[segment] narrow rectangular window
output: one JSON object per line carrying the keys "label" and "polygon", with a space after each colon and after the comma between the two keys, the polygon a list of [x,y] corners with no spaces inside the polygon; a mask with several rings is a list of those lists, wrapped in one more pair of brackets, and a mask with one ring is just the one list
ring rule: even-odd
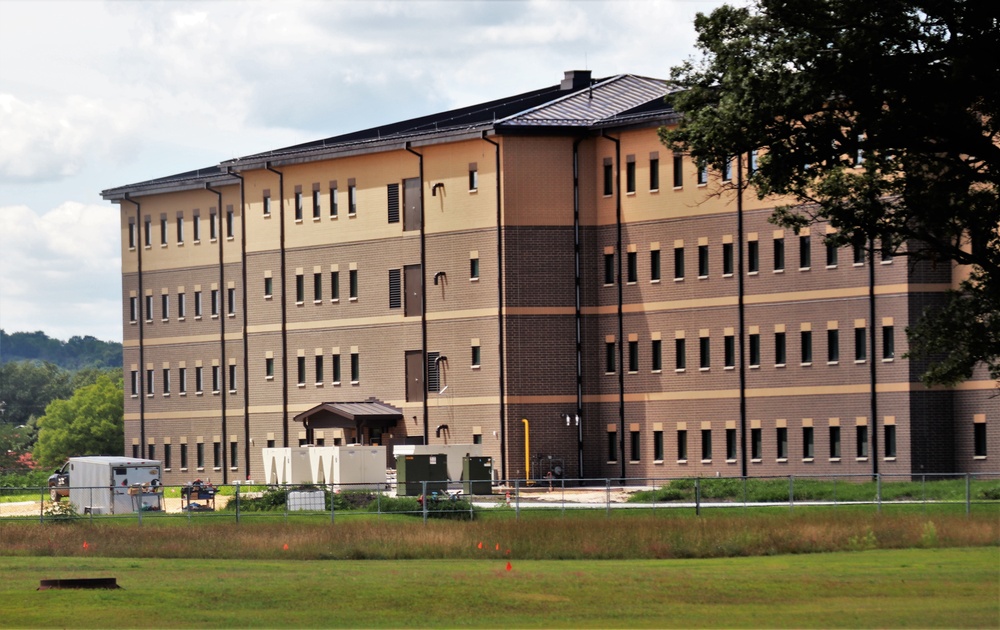
{"label": "narrow rectangular window", "polygon": [[627,252],[627,283],[637,283],[637,252]]}
{"label": "narrow rectangular window", "polygon": [[162,380],[163,394],[168,396],[171,392],[171,388],[170,369],[165,367],[162,371]]}
{"label": "narrow rectangular window", "polygon": [[839,459],[841,456],[841,434],[839,426],[829,426],[830,458],[833,459]]}
{"label": "narrow rectangular window", "polygon": [[828,363],[835,363],[839,361],[839,331],[836,329],[831,329],[827,331]]}
{"label": "narrow rectangular window", "polygon": [[153,318],[153,295],[147,295],[145,299],[145,318],[147,322],[152,322]]}
{"label": "narrow rectangular window", "polygon": [[150,459],[156,459],[156,444],[149,444],[147,448],[147,457]]}
{"label": "narrow rectangular window", "polygon": [[727,368],[731,368],[735,367],[735,339],[734,335],[726,335],[724,338],[724,366]]}
{"label": "narrow rectangular window", "polygon": [[782,332],[775,332],[775,365],[786,365],[786,333]]}
{"label": "narrow rectangular window", "polygon": [[235,315],[236,311],[236,292],[235,288],[227,288],[227,310],[229,316]]}
{"label": "narrow rectangular window", "polygon": [[229,464],[232,469],[238,468],[238,442],[230,442],[230,460]]}
{"label": "narrow rectangular window", "polygon": [[264,297],[271,297],[273,294],[273,278],[269,277],[264,277]]}
{"label": "narrow rectangular window", "polygon": [[799,235],[799,269],[807,269],[811,267],[811,245],[810,236],[806,235]]}
{"label": "narrow rectangular window", "polygon": [[313,284],[314,302],[318,302],[322,301],[322,293],[323,277],[322,273],[313,273]]}
{"label": "narrow rectangular window", "polygon": [[712,460],[712,448],[711,429],[702,429],[701,434],[701,460]]}
{"label": "narrow rectangular window", "polygon": [[226,224],[227,238],[231,239],[234,238],[235,230],[235,217],[233,209],[229,208],[226,213]]}
{"label": "narrow rectangular window", "polygon": [[605,160],[603,167],[603,196],[611,196],[613,193],[613,165],[610,158]]}
{"label": "narrow rectangular window", "polygon": [[675,247],[674,252],[674,280],[682,280],[684,277],[684,247]]}
{"label": "narrow rectangular window", "polygon": [[826,267],[836,267],[838,264],[838,257],[839,249],[835,243],[828,241],[825,243],[826,255]]}
{"label": "narrow rectangular window", "polygon": [[775,238],[773,242],[774,266],[774,271],[783,271],[785,266],[784,253],[784,238]]}
{"label": "narrow rectangular window", "polygon": [[626,163],[626,193],[635,193],[636,189],[636,164],[633,160]]}
{"label": "narrow rectangular window", "polygon": [[184,242],[184,217],[179,215],[176,220],[177,242],[180,244]]}
{"label": "narrow rectangular window", "polygon": [[194,214],[192,218],[192,228],[193,239],[195,243],[199,243],[201,239],[200,238],[200,214]]}
{"label": "narrow rectangular window", "polygon": [[885,457],[896,457],[896,425],[884,425],[884,440],[883,445]]}
{"label": "narrow rectangular window", "polygon": [[221,443],[216,440],[213,444],[213,468],[220,468],[222,464],[221,457]]}
{"label": "narrow rectangular window", "polygon": [[138,396],[140,388],[139,377],[139,372],[136,370],[131,370],[131,396]]}
{"label": "narrow rectangular window", "polygon": [[355,301],[358,297],[358,270],[349,270],[349,298]]}
{"label": "narrow rectangular window", "polygon": [[866,329],[862,327],[856,327],[854,331],[855,353],[855,361],[860,362],[866,361],[867,357]]}
{"label": "narrow rectangular window", "polygon": [[217,212],[210,212],[209,217],[210,239],[214,242],[218,237]]}
{"label": "narrow rectangular window", "polygon": [[707,184],[708,180],[708,167],[706,162],[702,160],[698,162],[697,179],[697,185],[703,185]]}
{"label": "narrow rectangular window", "polygon": [[802,427],[803,445],[803,459],[814,459],[814,434],[813,427]]}
{"label": "narrow rectangular window", "polygon": [[302,192],[299,190],[294,193],[294,217],[296,221],[301,221],[303,218],[303,197]]}
{"label": "narrow rectangular window", "polygon": [[297,303],[304,303],[304,277],[301,273],[296,275],[296,295],[295,299]]}
{"label": "narrow rectangular window", "polygon": [[673,184],[674,188],[679,188],[683,186],[683,157],[680,155],[673,155]]}
{"label": "narrow rectangular window", "polygon": [[474,191],[478,190],[478,170],[477,165],[473,164],[469,168],[468,175],[469,173],[468,182],[470,191]]}
{"label": "narrow rectangular window", "polygon": [[297,384],[304,385],[306,381],[306,362],[304,356],[298,356],[297,359]]}
{"label": "narrow rectangular window", "polygon": [[759,273],[759,242],[755,240],[747,241],[748,273]]}
{"label": "narrow rectangular window", "polygon": [[604,255],[604,285],[613,285],[615,282],[615,274],[614,253],[609,253]]}
{"label": "narrow rectangular window", "polygon": [[330,188],[330,217],[334,218],[338,217],[339,208],[338,189],[334,186]]}
{"label": "narrow rectangular window", "polygon": [[165,469],[171,469],[171,444],[167,443],[168,444],[164,444],[164,449],[163,464]]}
{"label": "narrow rectangular window", "polygon": [[314,219],[321,219],[321,194],[318,186],[313,189],[312,194],[312,215]]}
{"label": "narrow rectangular window", "polygon": [[341,354],[332,354],[332,364],[331,368],[332,372],[332,380],[334,384],[339,384],[341,381]]}
{"label": "narrow rectangular window", "polygon": [[187,393],[186,382],[186,367],[180,367],[178,370],[178,390],[180,394],[184,395]]}
{"label": "narrow rectangular window", "polygon": [[864,458],[868,457],[868,427],[863,425],[856,427],[856,457],[860,458]]}
{"label": "narrow rectangular window", "polygon": [[883,360],[888,360],[893,359],[895,355],[894,344],[894,326],[890,325],[885,325],[882,330],[882,356]]}
{"label": "narrow rectangular window", "polygon": [[758,150],[754,150],[749,152],[748,167],[748,175],[753,175],[758,169]]}
{"label": "narrow rectangular window", "polygon": [[635,462],[641,461],[641,456],[640,431],[630,431],[630,449],[631,453],[630,457],[630,461]]}
{"label": "narrow rectangular window", "polygon": [[686,340],[683,338],[675,339],[675,370],[682,371],[686,369]]}
{"label": "narrow rectangular window", "polygon": [[865,251],[864,240],[862,239],[855,238],[852,243],[853,263],[855,265],[863,265],[865,261]]}
{"label": "narrow rectangular window", "polygon": [[349,191],[349,214],[353,216],[357,214],[357,186],[350,183],[348,193]]}
{"label": "narrow rectangular window", "polygon": [[737,458],[737,434],[736,429],[730,428],[726,430],[726,459],[730,461],[735,461]]}
{"label": "narrow rectangular window", "polygon": [[358,383],[360,380],[360,359],[358,353],[351,353],[350,359],[351,361],[351,383]]}
{"label": "narrow rectangular window", "polygon": [[754,460],[762,460],[762,428],[751,428],[751,458]]}
{"label": "narrow rectangular window", "polygon": [[608,461],[611,462],[617,461],[618,457],[617,452],[617,431],[608,431]]}
{"label": "narrow rectangular window", "polygon": [[662,341],[658,339],[652,340],[651,347],[652,365],[652,369],[654,372],[658,372],[662,370]]}
{"label": "narrow rectangular window", "polygon": [[974,448],[973,452],[975,457],[987,457],[987,426],[985,422],[976,422],[973,426],[973,444]]}
{"label": "narrow rectangular window", "polygon": [[136,225],[134,222],[130,222],[128,228],[128,241],[130,250],[136,248]]}
{"label": "narrow rectangular window", "polygon": [[177,314],[178,318],[182,319],[186,317],[186,301],[184,292],[179,292],[177,296]]}
{"label": "narrow rectangular window", "polygon": [[168,224],[167,219],[164,217],[160,219],[161,245],[167,245],[168,241]]}
{"label": "narrow rectangular window", "polygon": [[723,276],[732,276],[734,272],[734,247],[732,243],[724,243],[722,247],[723,261]]}
{"label": "narrow rectangular window", "polygon": [[473,345],[471,348],[471,367],[481,367],[481,346],[477,345]]}
{"label": "narrow rectangular window", "polygon": [[698,276],[701,278],[706,278],[709,274],[709,250],[708,245],[698,245]]}
{"label": "narrow rectangular window", "polygon": [[650,253],[650,277],[652,281],[659,281],[661,278],[660,250],[652,250]]}
{"label": "narrow rectangular window", "polygon": [[639,362],[638,341],[628,341],[629,357],[629,372],[632,373],[638,372],[639,368]]}
{"label": "narrow rectangular window", "polygon": [[323,366],[324,359],[323,355],[315,355],[315,380],[316,384],[320,384],[324,382],[323,372],[324,364]]}
{"label": "narrow rectangular window", "polygon": [[199,394],[203,392],[203,368],[199,366],[195,366],[195,377],[196,381],[195,386],[196,386],[195,391]]}
{"label": "narrow rectangular window", "polygon": [[812,364],[812,337],[811,330],[804,330],[800,332],[801,360],[801,364]]}
{"label": "narrow rectangular window", "polygon": [[221,367],[217,365],[212,365],[212,389],[213,393],[218,393],[221,389]]}
{"label": "narrow rectangular window", "polygon": [[196,446],[197,466],[200,470],[204,468],[204,444],[200,442]]}
{"label": "narrow rectangular window", "polygon": [[151,247],[151,218],[147,216],[144,219],[144,247]]}
{"label": "narrow rectangular window", "polygon": [[270,190],[263,191],[262,201],[263,213],[265,216],[269,216],[271,213],[271,203]]}
{"label": "narrow rectangular window", "polygon": [[608,374],[614,373],[616,366],[616,350],[614,342],[606,342],[605,347],[605,372]]}
{"label": "narrow rectangular window", "polygon": [[219,298],[219,289],[211,289],[211,314],[213,317],[217,317],[220,311]]}
{"label": "narrow rectangular window", "polygon": [[339,271],[332,271],[330,275],[331,283],[331,301],[339,301],[340,294],[339,291]]}
{"label": "narrow rectangular window", "polygon": [[679,461],[683,461],[687,460],[687,432],[684,428],[677,431],[677,458]]}
{"label": "narrow rectangular window", "polygon": [[664,450],[663,431],[653,431],[654,459],[656,461],[663,461],[664,457]]}
{"label": "narrow rectangular window", "polygon": [[761,354],[760,338],[760,334],[749,334],[749,365],[752,367],[758,367],[760,364],[760,352]]}
{"label": "narrow rectangular window", "polygon": [[722,166],[722,180],[725,182],[732,182],[732,158],[727,158],[724,162]]}
{"label": "narrow rectangular window", "polygon": [[148,369],[146,372],[146,382],[147,386],[146,393],[151,396],[155,393],[154,380],[154,370]]}
{"label": "narrow rectangular window", "polygon": [[480,276],[480,258],[470,258],[470,280],[478,280]]}
{"label": "narrow rectangular window", "polygon": [[236,385],[237,380],[236,367],[235,363],[228,366],[228,388],[231,393],[236,393],[237,390]]}
{"label": "narrow rectangular window", "polygon": [[650,161],[650,190],[655,191],[659,189],[659,158],[652,158]]}
{"label": "narrow rectangular window", "polygon": [[700,368],[704,370],[710,369],[711,362],[710,345],[710,337],[700,337],[699,340]]}
{"label": "narrow rectangular window", "polygon": [[130,322],[135,323],[137,320],[138,298],[133,296],[129,298]]}
{"label": "narrow rectangular window", "polygon": [[180,443],[180,465],[182,470],[187,469],[188,465],[188,451],[186,443]]}
{"label": "narrow rectangular window", "polygon": [[780,459],[787,459],[788,455],[788,451],[787,428],[783,427],[777,427],[776,432],[777,458]]}
{"label": "narrow rectangular window", "polygon": [[274,359],[268,356],[265,360],[265,377],[270,379],[274,377]]}

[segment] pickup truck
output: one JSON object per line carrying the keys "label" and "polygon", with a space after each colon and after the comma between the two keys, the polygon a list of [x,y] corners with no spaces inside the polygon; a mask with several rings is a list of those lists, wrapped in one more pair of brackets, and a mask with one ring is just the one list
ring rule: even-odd
{"label": "pickup truck", "polygon": [[48,483],[50,498],[53,502],[59,502],[62,497],[68,497],[70,492],[69,479],[69,472],[70,462],[67,461],[62,467],[56,470],[48,479]]}

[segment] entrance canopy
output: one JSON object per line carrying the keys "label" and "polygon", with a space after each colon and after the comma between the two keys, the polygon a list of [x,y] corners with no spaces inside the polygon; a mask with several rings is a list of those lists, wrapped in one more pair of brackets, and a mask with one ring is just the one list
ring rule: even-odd
{"label": "entrance canopy", "polygon": [[372,398],[362,402],[325,402],[295,416],[293,420],[302,423],[311,436],[315,429],[344,429],[353,431],[355,436],[370,434],[372,429],[385,431],[397,425],[397,422],[403,418],[401,410],[376,399]]}

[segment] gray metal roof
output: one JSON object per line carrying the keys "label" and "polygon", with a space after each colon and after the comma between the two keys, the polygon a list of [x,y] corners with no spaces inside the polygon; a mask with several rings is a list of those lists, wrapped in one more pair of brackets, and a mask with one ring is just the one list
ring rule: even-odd
{"label": "gray metal roof", "polygon": [[325,411],[350,420],[359,420],[375,418],[382,419],[389,418],[402,419],[402,410],[375,399],[361,402],[325,402],[295,416],[293,421],[302,421],[318,412]]}
{"label": "gray metal roof", "polygon": [[585,90],[578,91],[497,122],[503,126],[587,126],[607,121],[648,102],[662,99],[670,90],[666,81],[625,74],[616,76],[598,83]]}

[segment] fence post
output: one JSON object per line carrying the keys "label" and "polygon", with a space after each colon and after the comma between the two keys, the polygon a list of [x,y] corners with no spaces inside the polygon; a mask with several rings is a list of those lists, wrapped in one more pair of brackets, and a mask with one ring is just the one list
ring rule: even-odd
{"label": "fence post", "polygon": [[794,507],[794,475],[789,475],[789,506],[790,512]]}
{"label": "fence post", "polygon": [[333,525],[335,521],[335,494],[332,485],[330,491],[331,502],[330,521]]}
{"label": "fence post", "polygon": [[611,491],[611,482],[610,478],[606,478],[606,516],[610,518]]}
{"label": "fence post", "polygon": [[429,498],[427,495],[427,481],[425,480],[421,482],[421,495],[422,499],[421,503],[422,509],[423,523],[426,525],[428,518],[428,506]]}
{"label": "fence post", "polygon": [[965,473],[966,487],[966,517],[970,516],[971,512],[971,473],[967,472]]}
{"label": "fence post", "polygon": [[520,502],[520,480],[515,478],[515,520],[519,520]]}
{"label": "fence post", "polygon": [[882,508],[882,498],[881,485],[882,477],[881,473],[876,473],[876,486],[877,512],[881,514]]}
{"label": "fence post", "polygon": [[700,476],[695,479],[695,498],[696,516],[700,516]]}
{"label": "fence post", "polygon": [[241,501],[240,492],[241,485],[235,485],[235,494],[234,499],[236,507],[235,506],[236,518],[236,522],[240,524],[240,516],[241,518],[240,509],[240,499]]}

